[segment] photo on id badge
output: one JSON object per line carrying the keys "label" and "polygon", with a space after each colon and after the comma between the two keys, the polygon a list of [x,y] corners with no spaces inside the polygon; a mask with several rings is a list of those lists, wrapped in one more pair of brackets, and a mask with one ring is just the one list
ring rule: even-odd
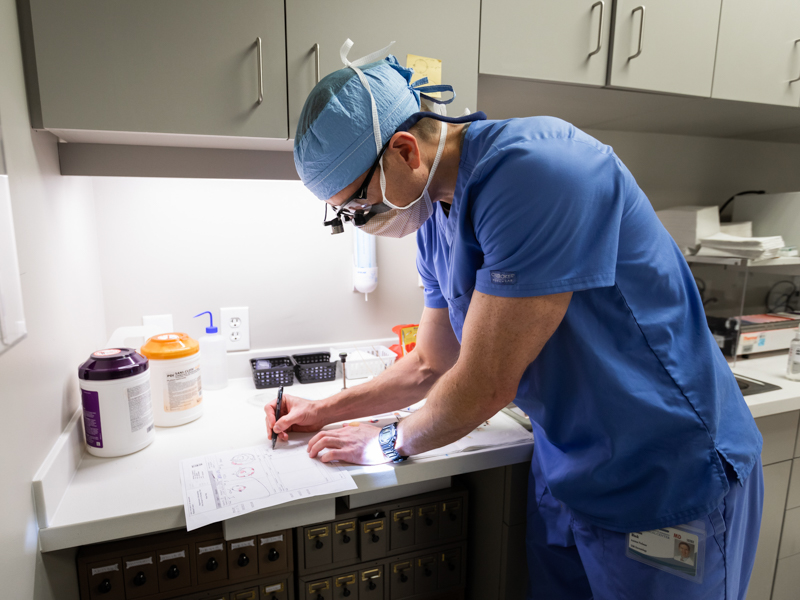
{"label": "photo on id badge", "polygon": [[643,532],[629,533],[626,555],[629,558],[696,583],[702,583],[705,540],[705,524],[701,521],[694,521],[689,524]]}

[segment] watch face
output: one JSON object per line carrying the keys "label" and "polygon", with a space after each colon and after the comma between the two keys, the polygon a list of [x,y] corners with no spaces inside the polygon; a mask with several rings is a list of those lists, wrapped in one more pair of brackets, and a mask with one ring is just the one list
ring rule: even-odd
{"label": "watch face", "polygon": [[389,444],[392,439],[392,433],[391,428],[387,427],[382,429],[379,435],[379,443],[382,445]]}

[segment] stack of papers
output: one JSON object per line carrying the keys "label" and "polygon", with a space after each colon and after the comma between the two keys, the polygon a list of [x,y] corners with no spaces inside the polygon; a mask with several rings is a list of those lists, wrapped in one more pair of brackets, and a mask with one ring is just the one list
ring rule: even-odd
{"label": "stack of papers", "polygon": [[754,260],[763,260],[778,257],[780,249],[784,247],[784,241],[782,236],[756,237],[741,237],[721,233],[717,234],[701,240],[702,247],[697,256],[711,256],[736,257]]}
{"label": "stack of papers", "polygon": [[720,232],[719,211],[718,206],[683,206],[657,211],[656,214],[684,254],[690,254],[696,252],[700,245],[700,239],[708,238]]}

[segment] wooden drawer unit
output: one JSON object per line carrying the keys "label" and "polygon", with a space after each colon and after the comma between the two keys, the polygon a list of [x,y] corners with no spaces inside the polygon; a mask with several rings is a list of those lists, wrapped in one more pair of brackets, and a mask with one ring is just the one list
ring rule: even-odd
{"label": "wooden drawer unit", "polygon": [[77,567],[81,600],[182,600],[293,600],[293,546],[291,529],[225,542],[220,525],[214,525],[191,532],[177,531],[82,547],[78,550]]}
{"label": "wooden drawer unit", "polygon": [[439,538],[439,522],[438,503],[426,504],[428,505],[418,506],[415,510],[415,545],[435,543]]}
{"label": "wooden drawer unit", "polygon": [[303,600],[332,600],[332,588],[331,577],[322,578],[307,582],[302,586],[301,591]]}
{"label": "wooden drawer unit", "polygon": [[384,596],[385,582],[385,569],[383,565],[370,568],[359,570],[359,580],[358,591],[360,600],[383,600]]}
{"label": "wooden drawer unit", "polygon": [[356,519],[343,520],[333,524],[332,557],[334,563],[338,563],[357,560],[359,555],[358,550],[358,527]]}
{"label": "wooden drawer unit", "polygon": [[413,547],[415,538],[414,515],[414,508],[408,508],[391,511],[390,520],[391,550],[404,550]]}
{"label": "wooden drawer unit", "polygon": [[143,554],[136,554],[123,557],[122,564],[126,598],[129,600],[140,598],[152,595],[158,592],[158,578],[156,564],[156,555],[152,552],[148,552]]}
{"label": "wooden drawer unit", "polygon": [[429,554],[415,558],[415,568],[416,572],[414,589],[416,594],[422,594],[434,591],[438,588],[438,565],[437,554]]}
{"label": "wooden drawer unit", "polygon": [[463,579],[462,575],[464,571],[462,567],[462,549],[459,547],[446,550],[438,553],[438,589],[445,589],[459,586]]}
{"label": "wooden drawer unit", "polygon": [[332,544],[331,531],[332,527],[330,523],[303,528],[302,542],[304,549],[304,565],[306,569],[331,566],[332,560]]}
{"label": "wooden drawer unit", "polygon": [[192,583],[188,545],[180,545],[160,549],[156,554],[157,564],[158,584],[159,592],[170,592],[184,588],[190,587]]}
{"label": "wooden drawer unit", "polygon": [[388,548],[388,541],[389,535],[385,513],[381,511],[374,515],[368,516],[359,520],[360,558],[363,561],[375,560],[386,556]]}
{"label": "wooden drawer unit", "polygon": [[289,530],[266,535],[257,536],[259,572],[261,576],[285,572],[289,564],[289,557],[292,551],[292,532]]}
{"label": "wooden drawer unit", "polygon": [[390,598],[393,600],[413,596],[415,589],[414,581],[415,577],[414,558],[398,560],[389,564],[390,582]]}
{"label": "wooden drawer unit", "polygon": [[[302,543],[302,550],[298,549],[299,563],[297,570],[300,575],[327,572],[367,562],[414,552],[466,539],[467,529],[468,492],[462,485],[436,491],[355,509],[349,509],[342,500],[337,503],[336,520],[296,529],[298,538]],[[388,570],[382,577],[391,580],[393,576]],[[383,587],[391,587],[387,582]]]}
{"label": "wooden drawer unit", "polygon": [[197,583],[204,584],[228,580],[228,568],[226,544],[222,537],[211,540],[193,543],[193,548],[194,570]]}
{"label": "wooden drawer unit", "polygon": [[124,600],[125,594],[123,578],[120,559],[110,559],[86,565],[86,573],[88,577],[88,597],[92,599]]}
{"label": "wooden drawer unit", "polygon": [[251,578],[258,575],[258,557],[255,537],[227,541],[227,550],[228,570],[229,578],[233,580],[238,580]]}
{"label": "wooden drawer unit", "polygon": [[287,580],[272,583],[264,584],[259,587],[259,600],[290,600],[291,597],[294,600],[290,590],[290,585]]}
{"label": "wooden drawer unit", "polygon": [[334,576],[332,579],[333,588],[332,589],[332,596],[334,600],[356,600],[358,596],[358,571],[350,572]]}
{"label": "wooden drawer unit", "polygon": [[462,524],[463,518],[462,503],[460,499],[455,499],[442,502],[440,507],[441,509],[439,519],[439,539],[442,541],[453,539],[457,539],[462,533]]}

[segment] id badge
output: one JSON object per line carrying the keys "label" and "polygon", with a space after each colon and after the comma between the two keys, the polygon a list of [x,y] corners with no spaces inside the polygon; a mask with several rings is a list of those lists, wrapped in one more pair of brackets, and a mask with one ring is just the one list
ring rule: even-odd
{"label": "id badge", "polygon": [[706,538],[705,525],[703,521],[694,521],[684,525],[628,534],[626,553],[627,557],[695,583],[702,583]]}

